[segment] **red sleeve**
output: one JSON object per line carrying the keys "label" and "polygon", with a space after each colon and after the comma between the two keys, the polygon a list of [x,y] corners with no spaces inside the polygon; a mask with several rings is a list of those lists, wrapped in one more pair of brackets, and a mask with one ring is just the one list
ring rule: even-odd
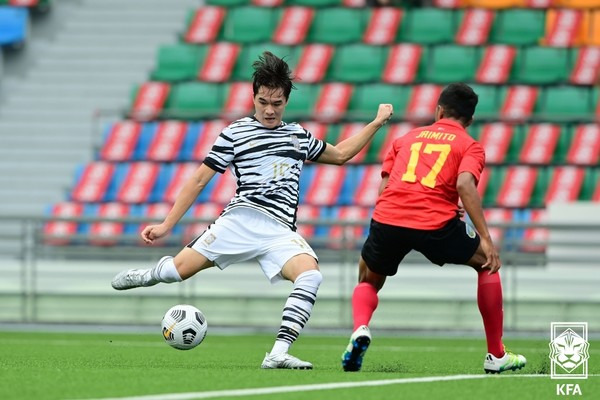
{"label": "red sleeve", "polygon": [[482,145],[478,142],[474,141],[467,149],[463,156],[459,166],[458,173],[459,174],[463,172],[469,172],[475,177],[476,183],[478,183],[485,164],[485,152]]}
{"label": "red sleeve", "polygon": [[392,170],[399,145],[399,138],[393,142],[391,147],[384,160],[382,166],[381,177],[383,178],[390,175]]}

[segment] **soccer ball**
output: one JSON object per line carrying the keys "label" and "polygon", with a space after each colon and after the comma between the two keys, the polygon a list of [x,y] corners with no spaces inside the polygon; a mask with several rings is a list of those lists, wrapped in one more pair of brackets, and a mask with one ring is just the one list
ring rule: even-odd
{"label": "soccer ball", "polygon": [[200,310],[191,305],[176,305],[169,309],[165,314],[162,321],[162,333],[163,337],[167,343],[174,348],[181,350],[188,350],[193,348],[200,344],[206,336],[207,330],[207,325],[206,318]]}

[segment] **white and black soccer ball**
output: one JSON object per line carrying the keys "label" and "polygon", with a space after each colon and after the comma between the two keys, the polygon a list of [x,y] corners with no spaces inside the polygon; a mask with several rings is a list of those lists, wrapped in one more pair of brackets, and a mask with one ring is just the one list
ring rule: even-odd
{"label": "white and black soccer ball", "polygon": [[167,343],[174,348],[182,350],[188,350],[193,348],[200,344],[205,338],[207,331],[207,325],[206,318],[200,310],[191,305],[176,305],[169,309],[164,315],[161,326],[163,337]]}

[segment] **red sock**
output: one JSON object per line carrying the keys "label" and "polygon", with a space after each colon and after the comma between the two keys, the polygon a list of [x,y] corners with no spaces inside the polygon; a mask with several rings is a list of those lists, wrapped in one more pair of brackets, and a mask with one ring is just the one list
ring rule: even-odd
{"label": "red sock", "polygon": [[477,300],[479,309],[482,316],[487,342],[488,352],[497,357],[502,357],[504,354],[504,347],[502,342],[503,326],[503,310],[502,287],[499,273],[489,275],[489,270],[483,270],[478,273],[478,281]]}
{"label": "red sock", "polygon": [[378,305],[378,297],[376,288],[368,283],[364,282],[359,284],[355,287],[352,298],[354,329],[355,330],[362,325],[368,325],[374,312]]}

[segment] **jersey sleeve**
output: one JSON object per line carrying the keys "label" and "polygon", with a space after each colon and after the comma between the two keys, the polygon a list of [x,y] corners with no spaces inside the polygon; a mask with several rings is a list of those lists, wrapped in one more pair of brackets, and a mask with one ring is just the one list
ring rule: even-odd
{"label": "jersey sleeve", "polygon": [[458,174],[465,172],[469,172],[475,177],[476,183],[478,183],[485,164],[485,152],[483,147],[479,142],[474,141],[467,149],[459,165]]}
{"label": "jersey sleeve", "polygon": [[395,161],[396,156],[398,152],[400,144],[400,140],[397,140],[392,143],[392,145],[385,158],[382,165],[381,177],[383,178],[390,175]]}
{"label": "jersey sleeve", "polygon": [[307,135],[308,141],[308,150],[307,159],[313,161],[318,159],[325,150],[326,146],[325,142],[316,138],[307,130],[305,130]]}
{"label": "jersey sleeve", "polygon": [[224,173],[234,157],[233,139],[229,136],[229,132],[225,128],[217,138],[211,150],[203,162],[205,164],[212,169],[220,173]]}

